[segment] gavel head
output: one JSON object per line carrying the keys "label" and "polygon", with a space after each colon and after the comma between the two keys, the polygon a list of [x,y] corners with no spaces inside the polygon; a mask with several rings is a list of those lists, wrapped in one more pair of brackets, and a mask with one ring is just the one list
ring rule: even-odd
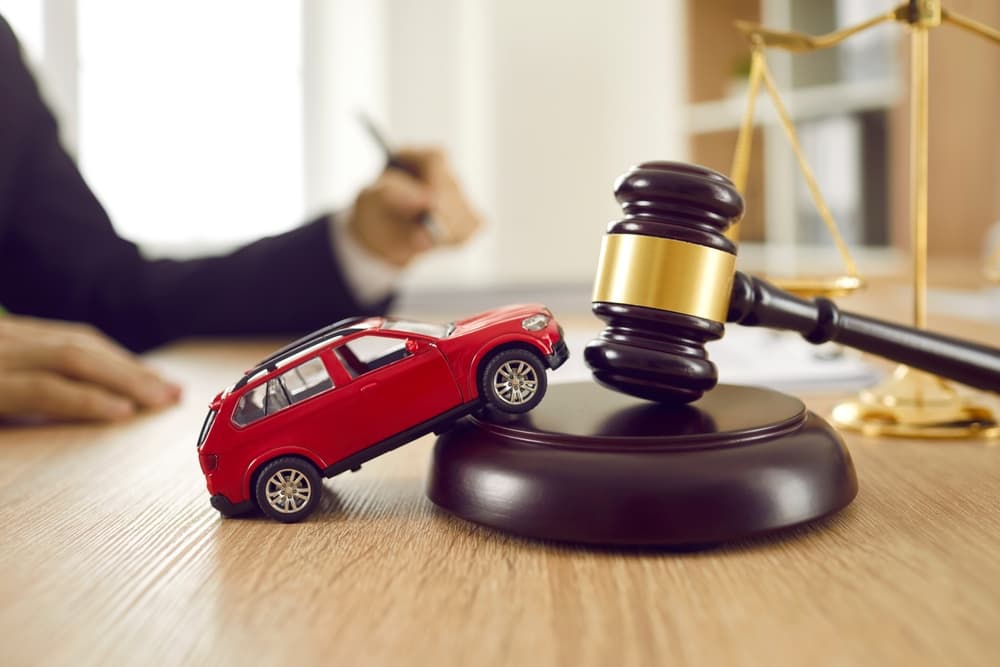
{"label": "gavel head", "polygon": [[722,337],[735,269],[736,246],[723,233],[743,215],[743,199],[726,177],[704,167],[672,162],[644,162],[618,179],[614,193],[624,212],[624,218],[610,224],[602,246],[593,297],[592,312],[607,324],[598,338],[589,343],[583,354],[598,383],[641,398],[668,403],[686,403],[697,399],[717,383],[717,370],[706,354],[705,343]]}

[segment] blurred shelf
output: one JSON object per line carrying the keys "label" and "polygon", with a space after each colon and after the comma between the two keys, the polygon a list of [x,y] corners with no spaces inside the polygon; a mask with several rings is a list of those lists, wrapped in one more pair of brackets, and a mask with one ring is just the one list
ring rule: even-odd
{"label": "blurred shelf", "polygon": [[[739,242],[737,268],[742,271],[763,276],[773,280],[797,279],[839,276],[844,273],[844,267],[834,247],[828,244],[800,244],[792,245],[773,242]],[[863,281],[907,274],[909,270],[908,255],[900,249],[888,246],[870,246],[860,245],[851,247],[851,252],[858,266],[859,276]]]}
{"label": "blurred shelf", "polygon": [[[793,121],[797,121],[833,115],[890,108],[898,102],[902,94],[902,88],[898,81],[892,79],[848,82],[789,90],[778,90]],[[686,110],[688,131],[694,134],[739,129],[748,99],[743,95],[715,101],[689,104]],[[755,109],[755,126],[776,124],[780,121],[767,94],[762,90]]]}

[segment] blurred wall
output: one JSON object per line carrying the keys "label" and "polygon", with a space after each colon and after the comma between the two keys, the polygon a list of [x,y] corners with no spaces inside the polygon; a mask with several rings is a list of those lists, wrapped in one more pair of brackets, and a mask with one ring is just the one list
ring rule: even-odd
{"label": "blurred wall", "polygon": [[611,192],[615,178],[632,164],[649,159],[685,159],[686,148],[682,125],[684,92],[684,3],[678,0],[624,0],[614,3],[583,3],[570,0],[504,0],[426,0],[418,4],[399,0],[387,2],[388,68],[387,117],[399,139],[440,142],[451,150],[454,162],[489,221],[489,229],[474,246],[453,257],[436,257],[417,268],[413,277],[420,284],[454,283],[456,274],[470,284],[501,284],[591,282],[605,225],[619,214]]}

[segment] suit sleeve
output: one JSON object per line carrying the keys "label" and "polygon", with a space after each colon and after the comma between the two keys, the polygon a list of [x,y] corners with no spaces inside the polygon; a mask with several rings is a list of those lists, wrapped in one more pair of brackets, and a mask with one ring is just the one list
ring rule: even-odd
{"label": "suit sleeve", "polygon": [[16,40],[5,22],[0,18],[0,97],[4,120],[0,121],[0,304],[13,313],[91,323],[130,348],[139,352],[183,336],[301,333],[346,316],[384,312],[389,300],[365,308],[357,302],[333,256],[328,224],[324,217],[281,235],[263,239],[227,255],[182,261],[145,259],[135,245],[117,235],[107,215],[59,141],[57,127],[21,57]]}

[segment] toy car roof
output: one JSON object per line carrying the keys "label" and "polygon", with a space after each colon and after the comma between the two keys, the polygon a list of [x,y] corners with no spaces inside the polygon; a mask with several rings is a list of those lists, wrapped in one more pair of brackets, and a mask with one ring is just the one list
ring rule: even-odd
{"label": "toy car roof", "polygon": [[237,389],[243,386],[253,377],[263,370],[272,371],[276,369],[278,363],[318,343],[349,335],[365,329],[367,327],[352,326],[360,323],[369,318],[362,316],[357,316],[343,319],[313,332],[288,344],[267,357],[246,372],[232,389]]}

